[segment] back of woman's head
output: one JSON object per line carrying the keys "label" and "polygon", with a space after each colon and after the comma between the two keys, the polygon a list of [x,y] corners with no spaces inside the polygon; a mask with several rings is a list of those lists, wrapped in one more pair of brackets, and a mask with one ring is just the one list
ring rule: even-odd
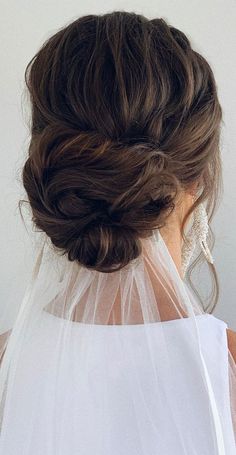
{"label": "back of woman's head", "polygon": [[29,155],[23,169],[23,181],[31,207],[35,225],[47,234],[55,246],[68,255],[69,260],[76,261],[87,267],[107,272],[122,268],[141,253],[141,238],[150,236],[153,230],[163,225],[174,207],[179,192],[188,188],[196,181],[201,182],[201,194],[197,203],[205,199],[212,202],[216,195],[219,173],[219,130],[222,114],[212,70],[204,58],[191,48],[189,40],[184,33],[169,25],[162,19],[149,20],[141,15],[119,11],[108,14],[84,16],[64,27],[46,41],[27,66],[25,75],[32,105],[32,127]]}

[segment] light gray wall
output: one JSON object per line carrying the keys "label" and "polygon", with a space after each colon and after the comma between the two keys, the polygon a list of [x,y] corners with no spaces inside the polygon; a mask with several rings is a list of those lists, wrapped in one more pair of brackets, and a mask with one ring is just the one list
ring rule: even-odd
{"label": "light gray wall", "polygon": [[79,16],[94,13],[102,13],[114,10],[125,10],[143,14],[150,18],[162,17],[188,35],[194,47],[208,59],[214,71],[218,87],[220,100],[223,108],[224,126],[222,133],[222,153],[224,168],[224,191],[223,200],[214,222],[216,241],[214,256],[219,275],[221,287],[220,301],[215,315],[225,320],[236,331],[236,306],[235,302],[236,280],[236,264],[235,260],[236,238],[236,94],[235,86],[236,76],[235,48],[236,42],[236,0],[150,0],[102,1],[88,0],[84,2],[76,0],[65,1],[61,0],[1,0],[1,44],[0,55],[1,69],[0,92],[1,136],[0,147],[1,225],[0,240],[1,244],[0,267],[1,274],[0,297],[0,315],[4,314],[5,302],[11,300],[15,303],[11,314],[20,303],[33,262],[32,235],[26,231],[17,208],[18,201],[23,195],[20,179],[21,168],[27,151],[28,139],[27,123],[28,119],[27,103],[24,92],[23,74],[27,63],[47,37],[64,25]]}

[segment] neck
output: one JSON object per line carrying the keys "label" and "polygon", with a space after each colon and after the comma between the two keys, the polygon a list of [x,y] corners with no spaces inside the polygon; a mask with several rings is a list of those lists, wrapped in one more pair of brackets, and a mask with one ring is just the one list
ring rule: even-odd
{"label": "neck", "polygon": [[177,223],[172,223],[167,225],[160,229],[161,236],[162,236],[170,254],[175,264],[181,278],[183,278],[182,267],[181,251],[182,249],[182,238],[181,231],[179,223],[175,222]]}
{"label": "neck", "polygon": [[160,228],[160,232],[165,242],[169,252],[175,264],[181,278],[183,279],[182,264],[182,254],[181,252],[182,248],[183,240],[181,232],[182,223],[185,215],[193,204],[193,195],[190,191],[189,193],[185,192],[181,198],[181,194],[175,208],[167,219],[166,225]]}

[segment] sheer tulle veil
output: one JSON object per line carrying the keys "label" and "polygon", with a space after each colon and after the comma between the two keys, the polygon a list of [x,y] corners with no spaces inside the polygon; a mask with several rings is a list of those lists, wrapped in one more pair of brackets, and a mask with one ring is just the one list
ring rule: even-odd
{"label": "sheer tulle veil", "polygon": [[[160,368],[165,368],[172,381],[165,384],[161,383],[161,392],[166,398],[166,405],[171,411],[173,425],[178,429],[184,455],[189,448],[183,428],[178,428],[180,408],[178,402],[178,390],[175,384],[176,366],[170,350],[173,339],[170,335],[169,328],[174,321],[182,324],[185,340],[198,367],[196,381],[207,404],[205,417],[209,454],[227,454],[224,441],[226,431],[233,439],[235,435],[236,409],[236,367],[230,352],[228,358],[228,366],[230,406],[232,417],[232,428],[225,429],[219,409],[219,401],[212,388],[211,379],[204,357],[204,349],[199,332],[199,322],[203,317],[214,318],[214,316],[205,314],[197,299],[184,280],[180,276],[163,238],[159,230],[155,230],[152,237],[142,240],[142,254],[120,270],[109,273],[100,272],[80,266],[76,261],[70,262],[66,257],[52,249],[46,237],[42,236],[42,240],[37,249],[37,256],[30,283],[28,285],[16,319],[11,331],[2,346],[4,353],[0,370],[0,395],[1,437],[3,442],[8,422],[8,409],[15,397],[15,379],[22,353],[26,346],[33,346],[37,359],[37,338],[43,325],[53,321],[57,325],[57,329],[45,343],[45,349],[52,349],[51,365],[44,365],[47,370],[56,372],[54,379],[54,394],[50,388],[44,390],[45,397],[50,396],[49,413],[57,408],[57,388],[63,381],[63,407],[59,409],[61,426],[68,417],[68,407],[79,406],[75,403],[67,403],[67,387],[64,381],[65,369],[74,368],[67,362],[75,329],[79,335],[73,354],[74,361],[80,363],[81,375],[90,378],[90,351],[98,336],[99,331],[114,331],[117,345],[122,348],[127,361],[127,370],[121,371],[124,376],[132,370],[136,381],[130,389],[130,394],[139,393],[140,401],[144,395],[144,384],[139,382],[138,369],[141,361],[138,347],[128,342],[125,337],[126,328],[142,330],[146,356],[152,367],[152,375],[149,379],[153,392],[153,406],[158,405],[158,391],[160,391]],[[48,430],[46,436],[49,446],[53,447],[58,434],[52,421],[48,418]],[[157,367],[154,360],[157,348],[162,354],[162,365]],[[146,409],[154,431],[158,431],[152,418],[153,409]],[[108,392],[104,383],[103,395],[105,403]],[[155,344],[151,332],[154,328],[157,334]],[[4,333],[4,321],[1,320],[1,333]],[[71,379],[70,387],[77,386]],[[176,398],[176,403],[170,391],[170,387]],[[188,405],[194,410],[194,405],[194,401]],[[33,424],[28,433],[33,431]],[[37,398],[37,384],[35,394]]]}

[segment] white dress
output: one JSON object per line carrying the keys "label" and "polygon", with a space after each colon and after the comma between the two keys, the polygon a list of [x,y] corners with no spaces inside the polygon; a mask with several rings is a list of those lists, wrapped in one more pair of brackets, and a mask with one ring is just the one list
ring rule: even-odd
{"label": "white dress", "polygon": [[[64,357],[62,380],[55,389],[57,373],[54,368],[53,347],[54,342],[53,334],[59,330],[60,318],[45,312],[43,320],[39,326],[33,340],[24,347],[14,381],[14,406],[6,406],[2,428],[2,437],[0,441],[0,455],[208,455],[212,454],[209,437],[210,432],[206,418],[208,403],[202,398],[201,389],[198,383],[198,366],[195,362],[193,353],[186,338],[186,330],[182,330],[184,319],[161,322],[172,342],[170,356],[175,371],[172,377],[167,376],[162,350],[158,349],[159,322],[148,324],[149,335],[156,344],[156,355],[154,360],[159,367],[160,385],[159,390],[154,391],[149,376],[150,363],[146,362],[145,346],[142,342],[143,325],[96,325],[92,343],[89,347],[89,363],[83,371],[83,359],[80,355],[78,340],[81,332],[87,330],[86,324],[70,322],[73,326],[70,348]],[[209,373],[218,407],[224,436],[225,451],[226,455],[236,455],[230,409],[228,375],[228,355],[226,329],[227,324],[212,315],[204,314],[197,316],[204,357]],[[134,344],[137,351],[138,367],[138,375],[133,377],[129,357],[125,355],[116,335],[121,332],[124,345]],[[178,414],[178,422],[174,422],[168,403],[173,395]],[[184,429],[186,451],[183,453],[181,439],[178,432],[178,428]],[[169,387],[169,397],[162,395],[162,386],[165,382]],[[49,445],[51,431],[55,432],[56,436],[54,446]],[[55,398],[57,393],[57,408],[53,410],[50,401]],[[139,383],[145,391],[145,396],[139,393]],[[74,349],[78,351],[77,363],[74,360]],[[66,399],[62,392],[67,389]],[[61,415],[68,417],[62,419]]]}

